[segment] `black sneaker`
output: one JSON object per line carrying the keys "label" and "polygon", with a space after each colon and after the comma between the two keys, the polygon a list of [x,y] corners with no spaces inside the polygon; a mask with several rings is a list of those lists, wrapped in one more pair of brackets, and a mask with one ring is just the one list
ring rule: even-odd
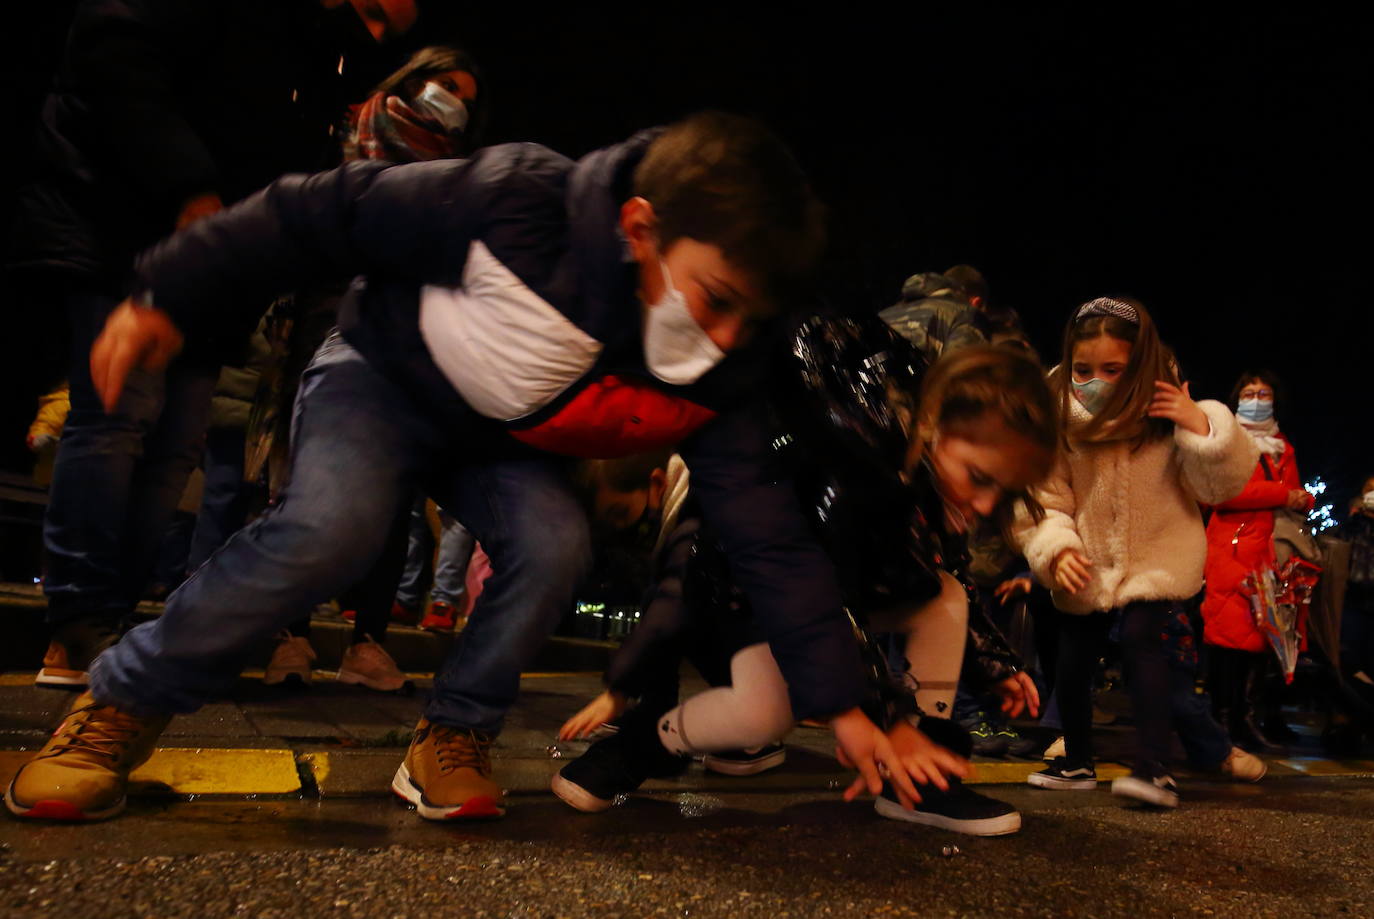
{"label": "black sneaker", "polygon": [[1043,771],[1030,774],[1027,778],[1028,784],[1037,787],[1056,790],[1092,790],[1096,788],[1097,780],[1094,766],[1091,762],[1083,764],[1071,763],[1067,757],[1056,757]]}
{"label": "black sneaker", "polygon": [[1004,723],[996,729],[993,736],[1005,741],[1007,755],[1021,759],[1035,759],[1039,750],[1039,743],[1033,738],[1022,735],[1008,724]]}
{"label": "black sneaker", "polygon": [[997,728],[989,722],[985,713],[979,711],[960,725],[967,730],[972,742],[972,755],[993,758],[1000,758],[1008,752],[1008,739],[998,734]]}
{"label": "black sneaker", "polygon": [[735,776],[748,776],[758,774],[781,765],[785,760],[785,746],[776,742],[752,751],[740,750],[726,751],[707,754],[703,758],[703,764],[706,769],[720,774]]}
{"label": "black sneaker", "polygon": [[596,813],[611,807],[619,796],[633,792],[649,777],[665,778],[679,775],[690,763],[690,758],[672,755],[659,742],[655,722],[657,715],[632,711],[622,719],[619,732],[592,744],[582,756],[562,768],[551,780],[551,789],[559,798],[581,812]]}
{"label": "black sneaker", "polygon": [[1134,772],[1130,775],[1113,780],[1111,790],[1113,794],[1133,799],[1156,807],[1175,808],[1179,805],[1178,786],[1172,777],[1163,771],[1154,772]]}
{"label": "black sneaker", "polygon": [[887,784],[875,802],[875,812],[886,818],[933,826],[959,833],[978,836],[992,836],[1007,835],[1018,832],[1021,827],[1021,815],[1012,805],[983,795],[970,789],[957,779],[950,779],[950,791],[942,791],[932,785],[923,785],[919,789],[922,799],[912,811],[905,810]]}

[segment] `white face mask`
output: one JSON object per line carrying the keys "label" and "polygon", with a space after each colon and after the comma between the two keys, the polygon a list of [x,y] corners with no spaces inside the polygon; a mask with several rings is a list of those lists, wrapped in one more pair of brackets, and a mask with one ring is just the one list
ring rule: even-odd
{"label": "white face mask", "polygon": [[462,100],[434,82],[427,82],[415,100],[415,107],[422,113],[435,120],[451,133],[460,133],[465,130],[469,120],[469,113],[466,105]]}
{"label": "white face mask", "polygon": [[1372,490],[1363,494],[1362,498],[1365,509],[1372,511],[1374,511],[1374,490]]}
{"label": "white face mask", "polygon": [[659,261],[664,283],[664,293],[658,302],[646,306],[644,322],[644,352],[648,368],[659,379],[672,385],[685,385],[696,381],[725,357],[725,352],[714,343],[689,312],[685,296],[674,286],[666,264],[661,257]]}

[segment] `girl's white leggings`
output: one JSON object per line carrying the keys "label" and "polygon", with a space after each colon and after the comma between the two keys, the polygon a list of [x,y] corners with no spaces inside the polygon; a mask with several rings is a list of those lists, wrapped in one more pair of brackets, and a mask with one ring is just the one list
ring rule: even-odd
{"label": "girl's white leggings", "polygon": [[[781,740],[795,724],[786,683],[766,642],[740,649],[731,659],[731,686],[710,689],[685,700],[659,721],[659,738],[667,749],[681,756],[738,749],[750,750]],[[962,662],[967,632],[968,609],[965,591],[951,575],[941,571],[942,592],[923,606],[886,611],[869,617],[870,626],[874,631],[905,633],[909,675],[918,682],[917,702],[924,713],[947,718],[952,707]]]}

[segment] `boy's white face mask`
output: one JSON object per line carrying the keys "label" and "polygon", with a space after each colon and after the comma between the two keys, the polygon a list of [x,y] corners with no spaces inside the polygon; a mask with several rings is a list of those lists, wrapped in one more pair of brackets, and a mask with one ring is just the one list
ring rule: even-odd
{"label": "boy's white face mask", "polygon": [[666,262],[660,257],[659,262],[664,284],[663,294],[658,301],[645,307],[643,344],[647,367],[659,380],[674,385],[686,385],[696,381],[725,357],[725,352],[714,343],[689,312],[685,295],[674,286]]}

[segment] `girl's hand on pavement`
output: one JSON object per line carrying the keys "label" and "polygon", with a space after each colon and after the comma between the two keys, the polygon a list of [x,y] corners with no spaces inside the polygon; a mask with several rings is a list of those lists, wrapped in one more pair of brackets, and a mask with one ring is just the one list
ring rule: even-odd
{"label": "girl's hand on pavement", "polygon": [[566,741],[586,737],[603,724],[614,720],[626,709],[627,698],[621,693],[611,690],[605,690],[564,723],[558,734],[558,739]]}

